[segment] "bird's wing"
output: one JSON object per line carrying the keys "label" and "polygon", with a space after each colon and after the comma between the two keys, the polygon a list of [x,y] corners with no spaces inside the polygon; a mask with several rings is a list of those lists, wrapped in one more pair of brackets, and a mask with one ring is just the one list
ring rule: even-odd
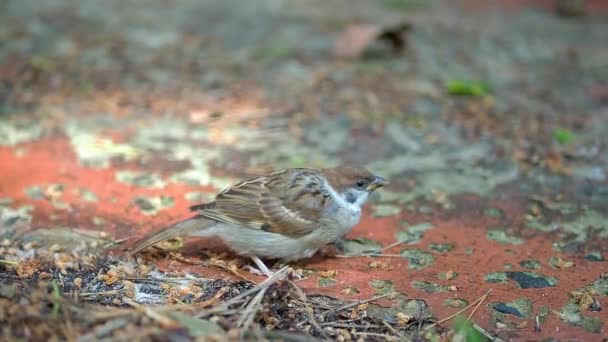
{"label": "bird's wing", "polygon": [[226,189],[218,194],[214,202],[207,204],[194,206],[190,208],[203,216],[222,222],[297,237],[307,234],[318,228],[322,213],[329,201],[329,195],[323,185],[324,180],[317,170],[309,169],[289,169],[266,176],[244,181]]}

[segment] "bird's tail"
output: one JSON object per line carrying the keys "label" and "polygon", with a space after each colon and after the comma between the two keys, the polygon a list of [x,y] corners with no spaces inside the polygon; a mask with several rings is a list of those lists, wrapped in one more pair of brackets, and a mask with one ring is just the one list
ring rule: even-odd
{"label": "bird's tail", "polygon": [[142,250],[159,242],[173,237],[193,235],[201,230],[208,228],[212,221],[201,216],[194,216],[194,217],[181,221],[175,224],[162,229],[157,232],[145,237],[136,243],[136,244],[129,252],[130,255],[134,255]]}

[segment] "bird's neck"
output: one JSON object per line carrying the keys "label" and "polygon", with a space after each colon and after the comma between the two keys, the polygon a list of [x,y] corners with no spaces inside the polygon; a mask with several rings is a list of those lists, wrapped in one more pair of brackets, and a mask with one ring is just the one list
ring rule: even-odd
{"label": "bird's neck", "polygon": [[327,186],[327,190],[330,195],[332,199],[333,204],[337,207],[346,209],[354,214],[358,214],[361,212],[361,208],[367,198],[367,193],[363,192],[359,193],[355,190],[351,189],[340,192],[336,191],[329,183]]}

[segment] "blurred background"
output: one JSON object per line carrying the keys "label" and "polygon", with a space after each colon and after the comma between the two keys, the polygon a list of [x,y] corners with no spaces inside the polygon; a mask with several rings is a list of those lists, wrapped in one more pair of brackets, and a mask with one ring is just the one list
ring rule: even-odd
{"label": "blurred background", "polygon": [[[0,22],[0,121],[0,143],[8,147],[48,137],[66,136],[81,165],[104,169],[113,162],[137,163],[138,177],[170,179],[197,186],[223,187],[235,178],[287,167],[321,167],[349,163],[363,164],[388,177],[404,176],[393,182],[395,191],[408,200],[440,194],[473,193],[483,195],[526,174],[569,176],[581,181],[604,182],[606,161],[605,143],[608,66],[606,4],[602,1],[426,1],[422,0],[332,1],[265,0],[261,1],[103,1],[3,1]],[[67,157],[59,150],[53,163]]]}
{"label": "blurred background", "polygon": [[[581,262],[588,253],[606,253],[608,198],[607,168],[608,164],[608,2],[599,0],[426,1],[422,0],[256,0],[103,0],[0,0],[0,197],[3,229],[25,224],[28,228],[69,227],[101,230],[117,238],[140,236],[187,215],[187,206],[212,199],[213,194],[238,179],[287,167],[325,167],[348,163],[362,164],[391,180],[391,187],[380,192],[366,212],[363,224],[352,234],[391,244],[397,231],[417,222],[432,222],[437,229],[421,243],[453,241],[461,259],[437,255],[436,271],[476,265],[457,287],[474,289],[485,273],[533,256],[545,262],[555,253],[570,253]],[[582,286],[598,276],[592,266],[581,266],[570,276],[547,271],[562,278],[563,291]],[[534,300],[561,303],[568,300],[565,292],[548,297],[539,296]],[[394,280],[397,288],[411,290],[409,282],[398,282],[412,270],[404,268]],[[509,244],[510,252],[503,252],[496,244]],[[422,231],[411,242],[419,246]],[[472,245],[482,253],[467,254]],[[485,256],[500,249],[491,261]],[[339,287],[329,291],[339,297]],[[351,278],[368,276],[366,271]],[[480,295],[459,293],[467,298]]]}
{"label": "blurred background", "polygon": [[[239,178],[288,167],[325,167],[348,163],[366,165],[375,172],[392,179],[392,188],[384,193],[387,211],[395,214],[418,199],[453,208],[450,196],[464,194],[510,198],[515,194],[536,191],[559,193],[566,189],[577,199],[596,205],[606,205],[608,70],[606,3],[599,1],[425,1],[421,0],[337,1],[266,0],[262,1],[103,1],[3,1],[0,13],[0,144],[5,145],[3,195],[27,202],[60,177],[84,186],[109,203],[90,210],[116,214],[116,208],[132,207],[151,212],[208,199],[208,192],[217,191]],[[55,208],[49,207],[41,220],[47,221]],[[53,219],[73,220],[60,211]]]}

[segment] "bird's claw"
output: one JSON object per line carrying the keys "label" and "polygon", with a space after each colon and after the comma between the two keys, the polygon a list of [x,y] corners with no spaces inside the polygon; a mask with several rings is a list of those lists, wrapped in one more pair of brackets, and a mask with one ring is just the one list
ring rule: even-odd
{"label": "bird's claw", "polygon": [[269,278],[273,276],[274,274],[275,273],[269,270],[267,271],[269,272],[263,272],[263,271],[259,269],[249,265],[246,265],[242,268],[254,275],[261,276],[265,276]]}

